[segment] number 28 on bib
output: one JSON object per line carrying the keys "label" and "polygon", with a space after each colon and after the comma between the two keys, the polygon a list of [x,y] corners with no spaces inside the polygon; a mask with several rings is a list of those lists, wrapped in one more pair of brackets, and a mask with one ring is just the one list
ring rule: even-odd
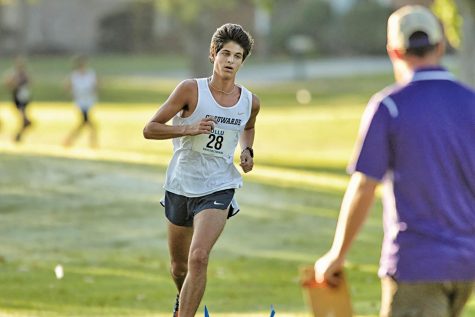
{"label": "number 28 on bib", "polygon": [[228,159],[232,159],[234,152],[239,140],[239,132],[231,130],[218,129],[214,128],[210,134],[204,134],[198,135],[193,137],[193,141],[192,150],[205,154],[221,157]]}

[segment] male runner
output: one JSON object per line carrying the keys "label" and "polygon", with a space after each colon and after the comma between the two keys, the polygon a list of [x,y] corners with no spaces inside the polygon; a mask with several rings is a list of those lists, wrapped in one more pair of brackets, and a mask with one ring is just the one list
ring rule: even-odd
{"label": "male runner", "polygon": [[98,82],[95,71],[88,66],[88,61],[86,56],[81,55],[74,58],[74,70],[70,75],[66,84],[67,90],[71,92],[75,104],[81,114],[81,121],[67,136],[63,144],[64,146],[68,147],[72,145],[79,135],[82,129],[89,125],[90,131],[90,145],[93,149],[97,147],[97,131],[96,124],[91,120],[90,111],[97,101],[97,96]]}
{"label": "male runner", "polygon": [[[213,74],[209,78],[189,79],[180,83],[150,121],[144,128],[144,136],[148,139],[173,139],[174,153],[168,168],[164,187],[166,191],[164,200],[165,212],[168,222],[168,239],[171,262],[171,274],[179,292],[173,316],[187,317],[191,317],[195,315],[205,290],[208,260],[212,248],[223,230],[227,219],[237,213],[238,207],[234,198],[235,189],[242,187],[242,178],[233,163],[234,151],[239,141],[241,148],[240,165],[245,174],[253,169],[253,144],[255,132],[254,126],[260,106],[259,99],[245,88],[235,83],[236,74],[244,61],[251,51],[254,39],[238,24],[225,24],[217,29],[212,38],[210,48],[210,60],[213,65]],[[173,118],[172,125],[166,123]]]}
{"label": "male runner", "polygon": [[15,136],[15,142],[20,142],[24,133],[32,123],[27,113],[27,107],[31,100],[31,93],[30,89],[31,83],[31,79],[28,73],[25,59],[19,55],[15,60],[13,69],[8,73],[5,79],[5,84],[12,94],[12,99],[21,117],[22,124]]}

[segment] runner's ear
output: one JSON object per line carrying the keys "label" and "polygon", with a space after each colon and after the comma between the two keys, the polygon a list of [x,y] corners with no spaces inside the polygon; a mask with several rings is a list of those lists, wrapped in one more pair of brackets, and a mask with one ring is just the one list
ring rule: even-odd
{"label": "runner's ear", "polygon": [[210,50],[209,59],[212,64],[214,64],[215,56],[216,56],[216,52],[213,50],[211,52]]}
{"label": "runner's ear", "polygon": [[214,60],[216,57],[216,49],[217,48],[214,47],[210,48],[209,53],[209,60],[211,64],[214,64]]}

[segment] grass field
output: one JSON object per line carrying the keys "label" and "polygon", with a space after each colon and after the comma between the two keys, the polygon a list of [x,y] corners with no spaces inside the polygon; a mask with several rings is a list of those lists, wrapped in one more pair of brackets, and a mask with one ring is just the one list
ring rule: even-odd
{"label": "grass field", "polygon": [[[128,94],[112,84],[118,79],[112,75],[104,82],[112,98],[103,98],[93,113],[100,128],[100,150],[89,150],[85,135],[75,147],[66,150],[59,145],[77,119],[73,106],[63,98],[55,98],[50,83],[43,98],[33,104],[30,109],[34,124],[21,145],[10,141],[17,123],[12,106],[5,102],[0,103],[0,228],[0,316],[34,316],[49,317],[72,316],[170,316],[175,290],[168,273],[165,221],[159,202],[162,192],[163,175],[171,153],[171,141],[144,141],[141,130],[158,106],[149,102],[131,103],[132,96],[146,95],[161,102],[175,83],[157,80],[155,87],[123,83],[129,96],[121,101],[117,96]],[[309,316],[298,283],[298,267],[311,263],[330,246],[341,199],[348,179],[344,169],[351,152],[362,110],[371,93],[390,81],[389,76],[280,84],[272,88],[253,87],[261,98],[262,108],[258,121],[255,146],[256,169],[245,177],[245,186],[237,195],[243,211],[228,223],[223,235],[215,247],[209,269],[209,283],[203,302],[210,310],[211,316],[268,316],[270,304],[274,304],[278,316]],[[359,316],[376,316],[379,308],[379,281],[376,275],[381,237],[381,208],[378,202],[350,254],[347,266],[355,312]],[[298,105],[295,100],[295,91],[302,87],[310,89],[315,97],[309,105]],[[58,263],[64,267],[65,276],[62,280],[55,279],[54,268]],[[464,317],[475,315],[475,299],[471,300]]]}

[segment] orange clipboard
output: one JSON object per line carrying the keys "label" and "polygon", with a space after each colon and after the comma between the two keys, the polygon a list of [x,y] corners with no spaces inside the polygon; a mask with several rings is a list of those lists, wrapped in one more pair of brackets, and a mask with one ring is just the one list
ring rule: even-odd
{"label": "orange clipboard", "polygon": [[303,290],[306,301],[312,312],[314,317],[353,317],[351,299],[345,276],[343,273],[340,285],[337,287],[331,287],[324,283],[317,283],[315,280],[315,273],[313,265],[312,267],[305,267],[300,269],[300,276],[301,286]]}

